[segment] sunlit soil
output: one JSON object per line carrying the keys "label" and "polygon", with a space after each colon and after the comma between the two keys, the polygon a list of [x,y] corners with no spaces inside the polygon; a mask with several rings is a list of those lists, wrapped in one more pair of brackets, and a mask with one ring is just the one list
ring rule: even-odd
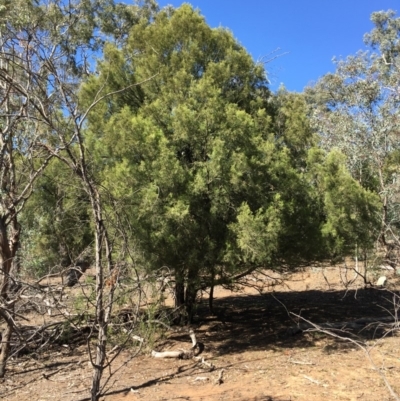
{"label": "sunlit soil", "polygon": [[[372,324],[351,330],[336,324],[356,321],[361,318],[380,319],[394,314],[394,294],[399,286],[397,277],[391,272],[388,278],[388,290],[365,289],[362,280],[358,279],[348,287],[344,286],[353,278],[353,274],[337,267],[310,268],[289,276],[270,275],[261,294],[256,288],[245,287],[238,293],[218,288],[215,293],[214,314],[209,314],[207,298],[199,305],[192,327],[205,348],[201,355],[208,365],[201,364],[201,360],[154,359],[147,353],[134,357],[134,349],[126,349],[112,362],[112,370],[122,367],[108,381],[104,400],[110,401],[127,400],[253,400],[300,400],[309,401],[330,400],[379,401],[392,399],[383,379],[400,395],[400,355],[398,334],[389,323]],[[12,401],[82,400],[89,396],[92,372],[88,362],[87,347],[83,344],[63,344],[51,352],[23,355],[10,361],[7,377],[0,383],[0,399]],[[167,337],[153,346],[158,350],[190,349],[191,343],[186,330],[167,332]],[[317,330],[296,331],[291,329],[305,322],[303,318],[314,324],[336,323],[333,333],[342,338],[334,337]],[[278,284],[273,278],[284,278],[284,283]],[[37,321],[50,317],[36,316]],[[104,371],[104,377],[108,377],[109,371]],[[259,284],[255,279],[248,283]],[[35,319],[33,311],[30,319]]]}

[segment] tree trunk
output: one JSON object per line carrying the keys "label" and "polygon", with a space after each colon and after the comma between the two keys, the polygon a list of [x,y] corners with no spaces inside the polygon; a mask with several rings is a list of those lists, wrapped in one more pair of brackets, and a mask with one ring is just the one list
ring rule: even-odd
{"label": "tree trunk", "polygon": [[99,328],[97,340],[95,362],[93,365],[93,375],[91,393],[91,401],[97,401],[100,396],[100,387],[106,352],[107,336],[106,338],[107,328],[107,323],[104,318],[105,316],[103,296],[104,277],[101,256],[103,231],[101,219],[98,218],[98,210],[94,210],[96,227],[95,240],[95,254],[96,260],[95,264],[96,270],[96,323]]}
{"label": "tree trunk", "polygon": [[[19,231],[17,222],[15,216],[12,223],[11,239],[8,238],[8,232],[4,217],[0,217],[0,222],[0,298],[5,301],[9,301],[10,275],[16,251],[18,247],[19,239]],[[0,378],[4,377],[6,370],[6,365],[10,350],[10,342],[13,331],[13,324],[10,315],[13,316],[14,306],[12,303],[7,309],[2,311],[0,316],[6,321],[6,327],[2,335],[0,355]]]}
{"label": "tree trunk", "polygon": [[8,292],[10,279],[10,275],[12,264],[12,257],[11,250],[9,245],[7,227],[3,216],[0,220],[0,266],[1,270],[0,283],[0,298],[7,300],[8,298]]}
{"label": "tree trunk", "polygon": [[181,308],[185,303],[185,295],[184,278],[182,273],[178,271],[177,271],[175,275],[175,308]]}
{"label": "tree trunk", "polygon": [[211,280],[210,285],[209,304],[209,312],[212,314],[214,314],[213,306],[214,292],[215,271],[214,267],[213,266],[211,269]]}
{"label": "tree trunk", "polygon": [[[5,329],[2,334],[1,337],[1,342],[0,363],[0,378],[4,378],[6,371],[6,365],[10,350],[10,344],[11,336],[13,331],[13,327],[11,323],[8,322],[5,327]],[[0,315],[4,318],[3,314]]]}
{"label": "tree trunk", "polygon": [[192,267],[190,267],[188,273],[185,296],[185,305],[188,323],[192,322],[194,310],[195,303],[198,290],[198,277],[199,269]]}
{"label": "tree trunk", "polygon": [[192,321],[193,311],[198,290],[197,283],[197,279],[198,269],[191,268],[188,272],[188,276],[185,284],[185,280],[183,272],[179,271],[175,271],[175,306],[179,311],[179,315],[174,323],[178,324],[183,325],[188,323]]}
{"label": "tree trunk", "polygon": [[99,328],[96,347],[96,357],[93,366],[93,373],[91,393],[91,401],[98,401],[101,394],[101,381],[105,365],[108,325],[112,310],[115,285],[112,285],[107,302],[104,301],[104,270],[102,260],[103,249],[105,249],[108,272],[110,275],[112,268],[112,264],[111,251],[105,225],[102,216],[103,212],[100,194],[92,181],[84,174],[83,179],[88,193],[90,197],[93,216],[95,227],[95,257],[96,279],[96,324]]}
{"label": "tree trunk", "polygon": [[186,290],[185,299],[185,306],[187,317],[187,323],[191,323],[193,319],[194,307],[197,294],[197,290],[194,285],[194,283],[188,283]]}

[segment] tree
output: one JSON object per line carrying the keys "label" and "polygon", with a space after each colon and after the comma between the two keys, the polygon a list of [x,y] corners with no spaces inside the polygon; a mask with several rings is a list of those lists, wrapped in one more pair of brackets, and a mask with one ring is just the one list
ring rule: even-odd
{"label": "tree", "polygon": [[[0,377],[4,377],[6,362],[9,351],[11,335],[15,325],[13,317],[14,305],[18,298],[11,299],[9,294],[12,277],[16,275],[14,262],[20,242],[20,227],[18,216],[32,192],[34,183],[46,167],[52,156],[45,154],[37,144],[50,137],[50,130],[40,117],[41,113],[47,114],[52,107],[46,102],[48,95],[47,90],[42,86],[41,78],[48,73],[42,62],[38,65],[35,52],[31,47],[37,38],[31,36],[31,30],[37,22],[35,8],[28,2],[17,2],[13,4],[2,2],[0,12],[0,90],[2,94],[1,110],[0,155],[0,186],[1,190],[0,207],[0,315],[6,322],[6,328],[2,334],[2,343],[0,355]],[[32,68],[27,68],[32,64],[36,66]]]}
{"label": "tree", "polygon": [[[98,333],[95,354],[89,341],[89,355],[93,367],[92,400],[98,400],[101,394],[100,384],[105,365],[105,353],[107,342],[107,331],[113,304],[114,285],[105,298],[103,287],[105,274],[111,274],[113,267],[106,225],[103,216],[102,197],[87,156],[83,133],[86,117],[99,100],[99,94],[95,95],[86,109],[81,108],[77,94],[82,81],[93,72],[94,58],[100,55],[103,44],[107,38],[116,43],[124,42],[123,32],[117,28],[128,27],[143,15],[137,7],[127,8],[120,5],[115,7],[112,1],[102,0],[67,2],[55,0],[50,2],[4,1],[0,4],[0,76],[2,94],[0,146],[0,182],[2,193],[0,200],[0,316],[6,321],[6,328],[2,335],[0,359],[0,377],[4,376],[10,345],[11,335],[15,327],[13,306],[18,299],[18,294],[11,299],[10,288],[11,267],[19,245],[20,226],[18,219],[33,191],[35,183],[53,158],[63,162],[78,179],[90,205],[94,243],[96,276],[95,326]],[[152,1],[148,1],[143,9],[145,15],[151,15]],[[114,10],[114,19],[106,18]],[[108,94],[102,94],[101,98],[107,98]]]}
{"label": "tree", "polygon": [[91,223],[89,201],[74,173],[58,160],[54,158],[49,164],[44,173],[37,180],[34,191],[19,217],[19,221],[23,229],[21,236],[21,247],[19,253],[19,257],[22,262],[21,266],[25,274],[33,278],[38,278],[51,273],[64,273],[71,266],[76,266],[76,263],[86,251],[90,251],[90,247],[93,242],[93,235]]}
{"label": "tree", "polygon": [[361,52],[337,62],[336,73],[325,75],[313,88],[308,91],[314,110],[312,118],[313,124],[320,134],[322,146],[328,150],[338,148],[346,157],[346,163],[352,175],[364,188],[372,190],[379,195],[381,203],[381,221],[379,234],[375,236],[375,231],[371,229],[371,235],[386,245],[394,240],[400,246],[398,239],[400,216],[398,212],[399,200],[398,166],[397,161],[400,142],[399,131],[399,76],[399,59],[398,44],[400,29],[400,19],[396,18],[393,11],[373,13],[371,18],[375,25],[374,29],[364,37],[366,43],[372,47],[371,52]]}
{"label": "tree", "polygon": [[321,166],[320,159],[311,157],[314,151],[318,151],[318,138],[310,123],[309,108],[304,94],[289,92],[282,86],[273,98],[272,105],[272,112],[274,139],[277,147],[287,152],[290,169],[282,165],[282,170],[288,174],[291,170],[291,179],[283,182],[285,186],[282,192],[284,196],[283,201],[286,206],[282,214],[282,231],[279,242],[279,254],[283,266],[298,267],[309,264],[312,260],[323,259],[329,256],[329,251],[321,230],[321,225],[325,222],[326,215],[323,189],[317,186],[314,174]]}
{"label": "tree", "polygon": [[379,216],[380,204],[379,197],[376,193],[365,188],[351,176],[346,165],[346,156],[336,149],[327,154],[321,149],[315,148],[310,150],[308,157],[309,176],[320,194],[324,217],[321,221],[321,232],[326,242],[328,254],[335,255],[363,254],[373,247],[379,227]]}
{"label": "tree", "polygon": [[[150,74],[156,77],[144,86],[140,85],[99,105],[89,116],[89,135],[92,143],[91,152],[96,155],[104,186],[110,189],[119,206],[130,216],[136,243],[144,265],[150,270],[166,266],[173,272],[175,283],[176,307],[185,307],[190,319],[197,292],[221,284],[230,284],[260,266],[282,266],[289,253],[282,244],[291,237],[295,239],[297,253],[309,239],[310,229],[298,235],[293,218],[309,196],[302,184],[303,177],[293,159],[297,157],[294,132],[288,136],[286,143],[279,143],[273,124],[273,101],[262,66],[253,62],[250,56],[225,29],[211,29],[200,15],[187,4],[177,9],[167,8],[156,14],[153,20],[143,19],[131,30],[126,45],[120,50],[110,45],[105,52],[105,59],[99,65],[99,76],[89,80],[82,93],[82,103],[103,88],[114,91],[130,82],[138,82]],[[294,200],[292,190],[299,194]]]}

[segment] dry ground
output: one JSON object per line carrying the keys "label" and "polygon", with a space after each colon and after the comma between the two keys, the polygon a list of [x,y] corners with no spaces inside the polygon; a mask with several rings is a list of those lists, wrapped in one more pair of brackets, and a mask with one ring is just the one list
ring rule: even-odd
{"label": "dry ground", "polygon": [[[400,360],[399,339],[395,330],[389,333],[386,325],[374,325],[358,332],[358,337],[365,345],[370,354],[371,360],[356,344],[313,331],[292,334],[287,329],[296,325],[296,317],[288,315],[289,310],[315,323],[352,321],[359,318],[388,316],[394,312],[393,292],[374,289],[363,289],[361,283],[346,290],[340,278],[340,267],[308,270],[293,275],[282,285],[278,285],[261,295],[251,288],[236,294],[222,289],[216,290],[215,314],[210,316],[205,305],[200,305],[193,327],[199,340],[205,345],[203,357],[216,367],[211,372],[195,360],[157,360],[147,354],[134,357],[132,350],[125,349],[112,365],[114,369],[124,365],[108,384],[108,390],[103,399],[109,401],[158,400],[182,400],[293,401],[346,400],[380,401],[392,399],[384,382],[384,376],[396,392],[400,395]],[[0,399],[11,401],[83,400],[88,397],[91,375],[85,346],[70,347],[66,346],[47,354],[22,356],[11,361],[6,379],[0,382]],[[181,331],[168,334],[166,339],[155,345],[160,350],[190,348],[190,339],[186,332]],[[393,275],[389,280],[389,289],[395,291],[400,287]],[[224,369],[221,385],[214,383]]]}

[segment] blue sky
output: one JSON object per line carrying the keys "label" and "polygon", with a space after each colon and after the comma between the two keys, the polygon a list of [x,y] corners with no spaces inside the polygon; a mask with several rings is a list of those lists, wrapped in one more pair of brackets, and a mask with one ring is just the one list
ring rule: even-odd
{"label": "blue sky", "polygon": [[[279,47],[282,53],[289,52],[266,65],[272,89],[276,90],[282,82],[289,91],[302,91],[304,87],[328,72],[333,72],[335,68],[332,62],[332,57],[342,58],[365,48],[362,36],[373,28],[370,18],[371,12],[391,9],[397,11],[400,18],[400,0],[257,0],[192,0],[187,2],[199,9],[211,27],[223,26],[231,30],[236,38],[257,61]],[[180,0],[157,0],[161,7],[170,4],[177,7],[184,2]]]}

